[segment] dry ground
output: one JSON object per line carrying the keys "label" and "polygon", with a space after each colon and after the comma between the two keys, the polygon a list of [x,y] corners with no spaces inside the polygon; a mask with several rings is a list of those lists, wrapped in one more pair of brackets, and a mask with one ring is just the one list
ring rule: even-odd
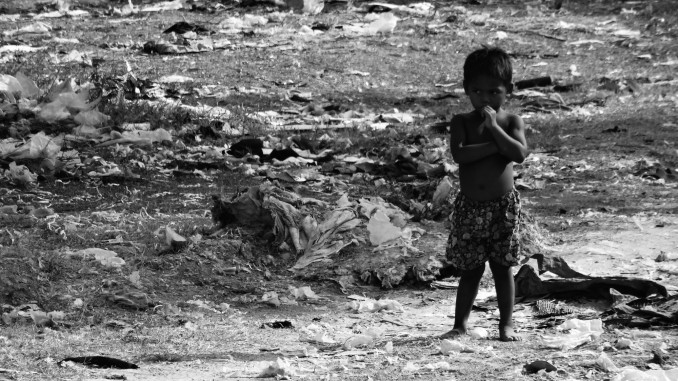
{"label": "dry ground", "polygon": [[[206,171],[207,177],[174,177],[158,171],[161,166],[133,167],[168,148],[134,149],[124,156],[118,151],[84,144],[73,147],[85,157],[97,157],[131,168],[142,177],[103,183],[91,179],[71,180],[48,179],[28,191],[0,178],[0,206],[18,205],[23,211],[48,205],[59,216],[55,219],[0,227],[0,277],[2,312],[33,301],[45,311],[67,312],[54,329],[36,327],[29,318],[10,322],[0,329],[0,380],[84,379],[175,380],[247,379],[279,357],[289,358],[299,378],[349,380],[611,379],[613,375],[594,363],[604,352],[619,366],[651,367],[652,350],[664,344],[669,356],[665,369],[675,368],[676,336],[671,329],[634,330],[609,326],[599,340],[570,351],[544,350],[541,337],[557,334],[553,322],[535,318],[531,305],[517,304],[516,320],[527,341],[518,344],[496,341],[496,312],[481,299],[472,323],[490,330],[490,340],[463,340],[472,351],[450,356],[439,355],[437,335],[450,327],[455,290],[435,290],[424,284],[407,284],[390,291],[356,281],[345,288],[330,280],[301,281],[286,271],[295,259],[274,249],[256,233],[234,228],[217,237],[206,236],[181,252],[169,252],[154,232],[168,224],[186,237],[211,231],[210,198],[213,193],[231,194],[237,189],[260,182],[224,166]],[[678,58],[674,10],[669,1],[629,2],[565,2],[562,11],[551,10],[546,2],[493,2],[483,5],[439,1],[435,17],[403,16],[391,35],[348,37],[336,30],[319,37],[300,36],[298,30],[315,22],[342,25],[362,19],[363,13],[341,9],[314,16],[292,14],[273,27],[279,34],[235,34],[230,49],[187,55],[147,55],[139,47],[182,19],[213,28],[225,17],[244,13],[268,15],[273,8],[232,6],[214,12],[181,10],[122,17],[106,15],[107,9],[125,2],[82,0],[72,7],[102,13],[101,17],[49,19],[55,36],[79,39],[79,44],[62,46],[46,40],[24,40],[49,49],[0,64],[0,73],[23,72],[45,89],[54,79],[71,77],[103,83],[126,72],[127,62],[138,77],[153,80],[168,74],[191,75],[195,83],[176,87],[190,92],[181,99],[188,104],[204,103],[233,109],[230,125],[245,125],[264,137],[267,127],[246,117],[250,112],[282,109],[296,104],[284,96],[289,87],[312,92],[314,101],[366,112],[410,111],[427,117],[388,133],[348,130],[337,134],[355,140],[354,152],[364,154],[420,133],[432,139],[447,137],[426,127],[468,107],[463,97],[436,99],[443,91],[461,88],[461,65],[466,54],[481,43],[500,44],[515,58],[516,81],[550,74],[565,83],[580,83],[578,90],[560,94],[573,109],[541,113],[528,112],[516,96],[508,106],[526,118],[533,155],[518,168],[524,181],[545,180],[544,188],[522,191],[526,207],[547,235],[548,241],[574,268],[587,274],[633,276],[655,280],[676,291],[676,269],[653,261],[661,252],[678,254],[678,190],[676,183],[678,124],[675,65],[661,65]],[[114,124],[151,121],[153,126],[179,129],[185,123],[204,125],[206,121],[111,103],[102,106]],[[335,344],[322,345],[299,341],[302,328],[319,325],[338,343],[373,326],[386,331],[374,347],[348,354]],[[138,370],[101,370],[55,364],[66,356],[107,355],[139,364]],[[64,251],[96,247],[113,249],[128,263],[119,270],[106,269],[93,261],[63,257]],[[355,313],[347,308],[349,294],[397,300],[405,307],[402,313]],[[112,287],[145,292],[158,307],[139,311],[120,308],[105,297]],[[309,285],[321,299],[274,307],[260,301],[266,291],[284,294],[289,286]],[[31,23],[25,11],[40,12],[40,3],[10,1],[0,7],[6,13],[25,12],[19,24],[0,22],[2,31]],[[50,56],[74,49],[86,51],[100,63],[94,68],[72,63],[54,63]],[[426,222],[428,250],[440,252],[444,244],[444,222]],[[522,375],[523,364],[544,359],[559,367],[558,375]],[[568,303],[584,316],[607,308],[606,301],[577,299]],[[197,143],[191,134],[183,140],[187,146],[230,144],[238,139],[217,134]],[[339,193],[299,184],[294,191],[333,201]],[[206,85],[228,92],[224,97],[203,99],[190,89]],[[602,348],[622,337],[632,338],[636,348],[602,352]],[[246,45],[280,40],[292,41],[296,49],[257,48]],[[351,184],[352,195],[383,193],[368,182]],[[260,328],[264,322],[290,320],[295,329]],[[662,181],[647,175],[652,163],[669,173]],[[335,259],[349,262],[352,254],[369,247],[351,247]],[[599,88],[605,77],[621,85],[616,92]],[[264,88],[257,94],[234,90],[234,86]],[[627,29],[641,32],[633,39],[613,32]],[[471,22],[471,15],[490,14],[490,21]],[[425,365],[447,363],[450,369],[425,369]],[[604,105],[575,103],[605,98]],[[248,269],[232,275],[229,268],[238,266]],[[483,283],[483,291],[492,291],[489,277]],[[395,193],[407,185],[390,182]],[[387,341],[393,342],[393,353],[383,350]],[[350,69],[371,74],[365,77],[349,73]],[[497,39],[498,30],[508,33],[506,39]],[[61,234],[70,220],[75,228]],[[572,64],[581,75],[572,77]],[[140,279],[129,280],[136,270]],[[17,42],[5,37],[2,44]],[[467,14],[453,7],[465,6]]]}

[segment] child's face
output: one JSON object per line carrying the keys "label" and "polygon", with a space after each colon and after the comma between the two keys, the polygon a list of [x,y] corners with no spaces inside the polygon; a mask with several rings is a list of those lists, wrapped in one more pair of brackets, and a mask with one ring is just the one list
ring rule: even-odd
{"label": "child's face", "polygon": [[465,91],[469,98],[474,108],[477,110],[481,109],[486,106],[491,106],[496,112],[505,103],[508,92],[506,86],[502,80],[486,75],[480,75],[469,80],[465,85]]}

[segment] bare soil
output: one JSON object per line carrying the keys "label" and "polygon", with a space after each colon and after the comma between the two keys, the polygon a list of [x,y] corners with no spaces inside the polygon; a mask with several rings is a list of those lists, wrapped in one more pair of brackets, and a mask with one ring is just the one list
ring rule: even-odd
{"label": "bare soil", "polygon": [[[570,350],[545,349],[542,337],[566,335],[555,327],[570,317],[598,317],[611,306],[610,301],[586,297],[558,300],[576,312],[566,317],[538,318],[532,303],[516,303],[516,324],[525,341],[517,343],[499,342],[492,279],[486,275],[470,324],[488,329],[488,339],[462,338],[469,351],[440,355],[438,335],[451,328],[456,288],[442,289],[410,279],[391,290],[364,282],[348,268],[356,256],[372,252],[368,245],[352,245],[336,255],[321,276],[298,278],[288,270],[297,258],[272,246],[266,232],[230,227],[213,236],[212,194],[230,195],[261,182],[263,177],[247,177],[227,161],[203,170],[205,177],[172,170],[193,170],[185,159],[140,166],[135,165],[179,148],[169,145],[120,151],[84,143],[71,146],[96,169],[96,156],[133,171],[134,175],[103,180],[87,177],[61,179],[49,177],[28,190],[0,177],[0,206],[18,205],[19,217],[0,219],[0,307],[4,313],[34,302],[44,311],[65,311],[54,327],[42,327],[27,316],[0,323],[0,380],[83,379],[171,380],[246,379],[255,377],[278,358],[286,358],[295,372],[290,379],[331,380],[452,380],[613,379],[616,373],[595,363],[605,353],[620,368],[669,369],[676,368],[676,324],[638,329],[607,324],[601,338]],[[96,17],[49,19],[53,35],[78,39],[80,43],[66,47],[45,39],[3,37],[2,45],[20,42],[49,48],[0,64],[0,73],[23,72],[44,88],[56,78],[98,81],[101,86],[126,72],[127,62],[137,77],[153,81],[167,74],[190,75],[194,83],[173,85],[183,103],[216,105],[241,111],[229,123],[262,129],[255,136],[276,135],[242,114],[295,106],[286,90],[311,91],[315,103],[340,105],[347,110],[382,113],[398,110],[427,115],[413,124],[396,126],[386,133],[350,130],[335,136],[355,140],[351,153],[378,156],[416,134],[446,140],[446,134],[427,127],[469,107],[461,94],[451,91],[461,88],[461,65],[466,54],[481,43],[497,43],[513,53],[517,81],[550,74],[565,83],[581,83],[576,91],[559,93],[572,110],[527,111],[523,99],[515,96],[508,107],[526,117],[532,155],[516,169],[525,185],[543,180],[543,187],[521,187],[525,208],[544,237],[544,249],[563,257],[572,268],[587,275],[636,277],[658,281],[673,295],[678,288],[678,196],[675,173],[678,167],[675,65],[661,65],[678,57],[676,15],[670,1],[628,2],[565,2],[560,12],[550,8],[550,2],[438,3],[436,16],[403,15],[392,34],[351,37],[336,31],[313,37],[300,37],[299,28],[318,22],[342,25],[362,20],[364,13],[339,8],[313,17],[293,12],[282,23],[231,36],[232,49],[185,55],[144,54],[140,47],[180,20],[215,28],[226,16],[269,15],[276,7],[198,2],[208,9],[155,12],[124,17],[110,15],[110,7],[122,7],[126,2],[74,1],[72,8],[90,10]],[[349,196],[378,195],[393,199],[411,189],[431,189],[437,178],[406,183],[387,178],[385,188],[341,174],[332,176],[349,184]],[[426,256],[442,257],[447,233],[444,219],[412,222],[428,232],[413,244]],[[140,369],[95,369],[58,361],[68,356],[103,355],[134,362]],[[0,22],[2,31],[30,24],[31,14],[53,9],[46,3],[11,1],[0,6],[0,13],[22,13],[21,23]],[[64,253],[91,247],[114,250],[127,264],[116,270]],[[403,312],[355,312],[348,307],[355,296],[401,302]],[[319,300],[289,301],[277,307],[261,301],[267,291],[287,296],[289,287],[311,286]],[[342,191],[308,184],[284,184],[285,189],[326,201],[336,201]],[[189,147],[230,145],[240,137],[201,134],[176,138]],[[147,308],[125,308],[109,299],[113,292],[142,292],[151,302]],[[185,237],[198,237],[185,250],[169,250],[159,232],[168,224]],[[72,49],[87,51],[100,62],[95,68],[50,59]],[[345,350],[344,340],[373,328],[384,333],[369,347]],[[205,121],[154,115],[152,127],[198,125]],[[557,373],[524,374],[523,365],[538,360],[548,361],[558,368]],[[320,326],[332,343],[303,342],[305,327]],[[127,112],[116,115],[112,123],[149,121],[150,113]],[[228,92],[224,97],[201,98],[193,89],[207,84]],[[44,219],[21,218],[45,205],[58,215]],[[21,122],[14,120],[0,126],[2,139]],[[291,321],[293,329],[273,329],[263,323]],[[604,77],[622,85],[615,90],[599,89]],[[631,349],[612,349],[621,337],[633,340]],[[661,365],[652,361],[658,347],[668,355]],[[614,33],[626,29],[641,32],[631,39]],[[454,285],[456,278],[444,270],[438,278]],[[279,49],[282,37],[293,42],[296,49]],[[575,105],[588,99],[606,99],[602,104]],[[256,95],[235,88],[263,87]],[[102,110],[114,114],[115,105],[107,102]],[[509,38],[497,40],[497,31],[507,31]],[[314,141],[325,131],[306,133]],[[483,21],[471,18],[486,13],[491,19]],[[349,73],[349,69],[371,74],[365,77]],[[669,260],[655,261],[662,252]],[[572,64],[581,75],[572,77]],[[250,43],[270,44],[260,49]],[[2,171],[10,163],[0,160]]]}

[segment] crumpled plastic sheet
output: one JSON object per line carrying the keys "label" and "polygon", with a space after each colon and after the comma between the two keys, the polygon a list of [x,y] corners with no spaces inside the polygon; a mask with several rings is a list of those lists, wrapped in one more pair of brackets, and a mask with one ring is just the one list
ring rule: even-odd
{"label": "crumpled plastic sheet", "polygon": [[368,300],[357,301],[353,301],[348,304],[348,308],[356,312],[368,312],[372,313],[384,311],[397,312],[405,312],[402,304],[395,300],[387,299],[382,299],[378,300],[366,299]]}
{"label": "crumpled plastic sheet", "polygon": [[669,370],[653,370],[643,371],[633,368],[625,368],[621,369],[621,373],[617,374],[611,381],[678,381],[678,368],[674,368]]}
{"label": "crumpled plastic sheet", "polygon": [[247,192],[239,196],[230,202],[226,202],[215,196],[212,211],[213,220],[221,226],[225,226],[236,223],[247,227],[271,227],[276,238],[276,243],[280,244],[290,239],[296,251],[302,254],[291,270],[299,270],[314,262],[326,260],[346,246],[355,241],[346,241],[336,235],[353,229],[361,223],[352,209],[339,208],[328,212],[320,225],[311,215],[305,216],[294,205],[314,203],[321,205],[326,204],[321,201],[302,197],[296,194],[282,190],[268,181],[258,186],[250,187]]}
{"label": "crumpled plastic sheet", "polygon": [[137,130],[133,131],[125,131],[121,134],[117,132],[110,132],[111,139],[99,143],[98,146],[106,146],[118,144],[148,145],[152,145],[153,143],[167,141],[172,141],[172,136],[170,132],[162,128],[159,128],[152,131],[141,131]]}
{"label": "crumpled plastic sheet", "polygon": [[24,186],[29,186],[33,184],[37,181],[37,175],[33,174],[26,166],[22,165],[17,165],[16,162],[11,162],[9,165],[9,169],[5,171],[4,175],[9,179]]}
{"label": "crumpled plastic sheet", "polygon": [[51,137],[42,132],[32,135],[28,142],[23,144],[9,140],[5,141],[0,141],[0,158],[9,158],[14,160],[27,159],[34,159],[43,158],[52,159],[56,157],[62,146],[63,140],[61,136]]}
{"label": "crumpled plastic sheet", "polygon": [[291,270],[296,271],[300,270],[315,262],[328,260],[330,256],[338,252],[345,247],[353,243],[358,243],[355,239],[348,241],[337,238],[339,234],[352,230],[362,223],[356,216],[354,210],[341,208],[332,211],[327,214],[325,219],[322,223],[318,224],[309,216],[306,217],[303,226],[303,239],[306,243],[303,249],[303,254],[297,261]]}

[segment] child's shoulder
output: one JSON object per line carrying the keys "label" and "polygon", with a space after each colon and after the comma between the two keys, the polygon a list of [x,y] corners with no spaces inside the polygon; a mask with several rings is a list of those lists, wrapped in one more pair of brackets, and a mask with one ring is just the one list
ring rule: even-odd
{"label": "child's shoulder", "polygon": [[522,118],[517,114],[509,112],[504,110],[504,114],[507,119],[511,121],[522,121]]}

